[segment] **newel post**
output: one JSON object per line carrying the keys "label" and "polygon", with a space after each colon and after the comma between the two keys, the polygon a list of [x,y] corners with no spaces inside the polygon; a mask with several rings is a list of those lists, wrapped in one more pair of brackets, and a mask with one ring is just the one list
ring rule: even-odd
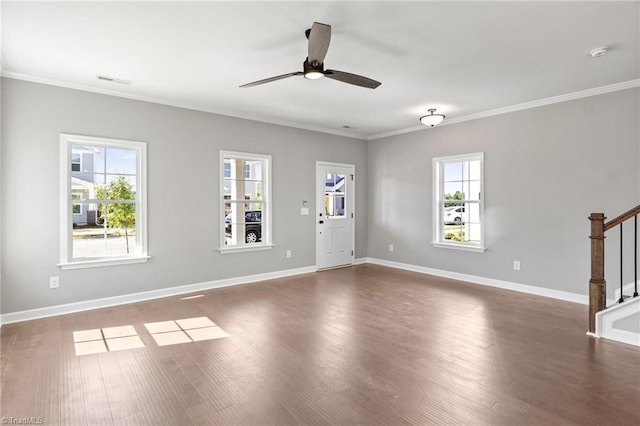
{"label": "newel post", "polygon": [[601,213],[592,213],[589,218],[591,222],[591,233],[590,237],[591,243],[591,277],[589,283],[589,331],[595,333],[595,317],[596,313],[606,308],[606,283],[604,277],[604,220],[607,218]]}

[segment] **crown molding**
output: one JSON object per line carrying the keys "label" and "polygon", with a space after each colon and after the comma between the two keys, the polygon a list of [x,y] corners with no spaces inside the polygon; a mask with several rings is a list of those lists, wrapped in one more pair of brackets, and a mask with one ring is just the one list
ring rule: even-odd
{"label": "crown molding", "polygon": [[[640,79],[637,79],[628,81],[566,94],[542,99],[500,108],[485,111],[458,117],[447,119],[442,123],[437,126],[438,127],[504,114],[519,111],[545,106],[608,93],[640,87]],[[370,135],[366,140],[374,140],[429,129],[422,125],[418,125],[402,129]]]}

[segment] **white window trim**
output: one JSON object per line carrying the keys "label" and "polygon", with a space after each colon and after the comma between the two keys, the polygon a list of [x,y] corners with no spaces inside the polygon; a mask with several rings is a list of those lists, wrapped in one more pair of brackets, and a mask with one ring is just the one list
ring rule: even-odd
{"label": "white window trim", "polygon": [[[264,250],[272,249],[274,246],[272,242],[272,206],[271,187],[272,171],[272,155],[239,152],[233,151],[226,151],[220,150],[219,155],[219,210],[220,218],[218,222],[218,229],[220,233],[218,251],[223,254]],[[267,229],[262,229],[262,242],[258,244],[252,244],[248,245],[244,244],[229,247],[225,245],[224,221],[225,217],[224,180],[224,158],[234,158],[246,160],[262,161],[264,165],[263,176],[263,204],[266,204],[266,209],[263,208],[262,214],[263,226]]]}
{"label": "white window trim", "polygon": [[[88,268],[146,262],[150,257],[147,252],[148,248],[147,235],[147,164],[146,143],[142,142],[69,134],[60,134],[60,262],[56,265],[63,270]],[[71,205],[71,162],[70,158],[72,145],[84,145],[82,144],[114,148],[136,149],[137,155],[136,193],[138,198],[136,205],[136,239],[139,239],[141,246],[140,252],[122,256],[99,257],[90,259],[74,260],[72,256],[72,233],[73,227]]]}
{"label": "white window trim", "polygon": [[[441,157],[434,157],[432,161],[433,179],[433,235],[432,247],[441,248],[484,253],[487,249],[485,246],[485,230],[484,207],[485,192],[484,189],[484,152],[474,153]],[[470,160],[480,160],[481,166],[480,175],[481,183],[480,187],[481,195],[479,203],[479,212],[481,227],[481,236],[479,244],[474,243],[446,242],[443,237],[442,233],[444,229],[442,226],[443,220],[441,216],[440,201],[443,196],[442,191],[442,169],[441,164],[451,162],[469,161]]]}

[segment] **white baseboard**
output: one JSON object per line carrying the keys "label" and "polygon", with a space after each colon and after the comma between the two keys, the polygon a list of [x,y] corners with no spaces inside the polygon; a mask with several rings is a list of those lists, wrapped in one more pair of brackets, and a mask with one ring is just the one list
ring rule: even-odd
{"label": "white baseboard", "polygon": [[130,294],[53,306],[9,313],[0,315],[0,324],[7,324],[78,312],[126,304],[201,291],[218,288],[251,283],[267,280],[315,272],[315,266],[300,268],[226,279],[211,281]]}
{"label": "white baseboard", "polygon": [[402,263],[374,258],[366,258],[368,263],[411,271],[469,282],[482,285],[494,287],[547,297],[588,305],[588,296],[557,290],[494,279],[431,268]]}
{"label": "white baseboard", "polygon": [[[316,265],[307,267],[226,279],[211,281],[130,294],[29,310],[8,313],[0,315],[0,324],[7,324],[72,313],[96,309],[185,294],[229,286],[239,285],[303,274],[316,272]],[[396,262],[381,259],[364,257],[353,260],[353,265],[359,265],[368,263],[453,279],[494,287],[563,300],[583,304],[588,304],[588,296],[539,287],[520,284],[488,278]]]}

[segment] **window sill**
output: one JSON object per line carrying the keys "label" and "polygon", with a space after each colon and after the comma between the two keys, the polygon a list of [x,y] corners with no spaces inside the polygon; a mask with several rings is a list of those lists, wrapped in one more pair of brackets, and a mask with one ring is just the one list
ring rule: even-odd
{"label": "window sill", "polygon": [[100,259],[87,261],[67,262],[60,262],[57,266],[64,270],[82,269],[91,268],[122,265],[140,263],[146,263],[151,256],[142,255],[142,256],[108,259]]}
{"label": "window sill", "polygon": [[487,249],[484,247],[471,245],[461,244],[448,243],[436,242],[432,242],[433,247],[465,251],[484,253]]}
{"label": "window sill", "polygon": [[245,245],[237,247],[221,248],[217,249],[220,254],[228,254],[242,252],[269,250],[275,246],[272,244],[261,244],[254,246]]}

